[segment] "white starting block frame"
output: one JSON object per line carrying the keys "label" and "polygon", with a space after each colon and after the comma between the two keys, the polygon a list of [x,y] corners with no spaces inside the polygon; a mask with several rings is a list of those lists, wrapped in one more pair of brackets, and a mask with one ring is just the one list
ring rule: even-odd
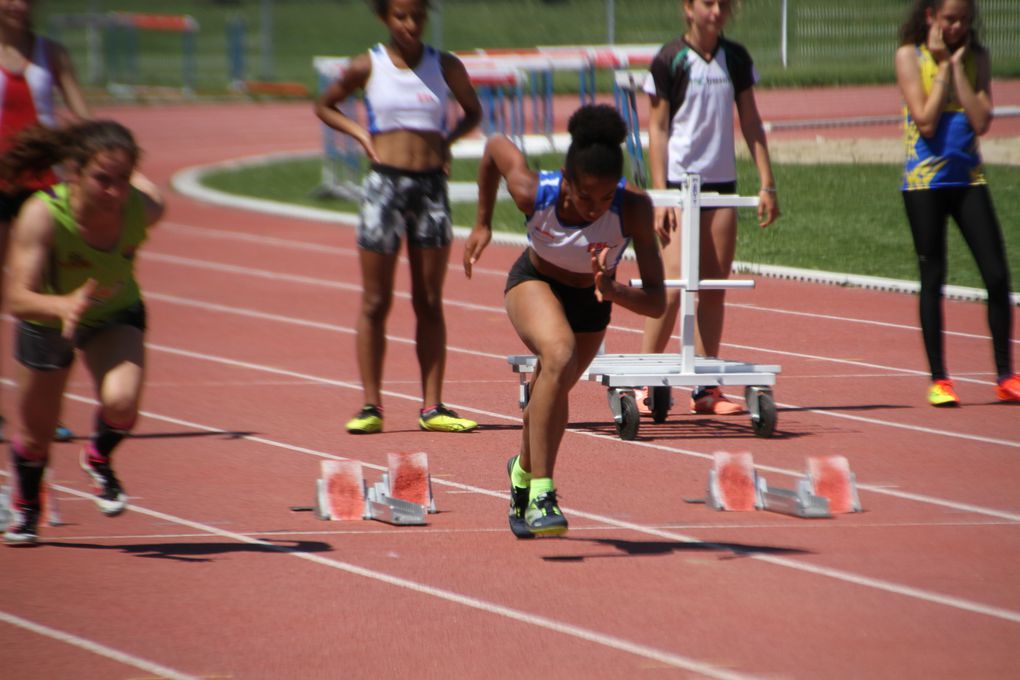
{"label": "white starting block frame", "polygon": [[[678,354],[598,354],[581,377],[608,386],[608,400],[618,435],[626,441],[637,438],[640,422],[634,387],[648,388],[649,405],[654,423],[665,422],[671,403],[671,386],[743,386],[752,429],[756,436],[771,437],[777,425],[777,411],[771,390],[781,366],[758,364],[695,356],[695,325],[696,295],[698,291],[754,287],[754,280],[700,280],[699,273],[701,208],[758,207],[758,197],[702,193],[700,176],[692,174],[686,177],[679,189],[647,191],[656,207],[676,207],[682,209],[681,234],[681,280],[666,280],[666,287],[681,288],[679,323],[680,345]],[[530,378],[537,364],[535,355],[512,355],[507,359],[520,381],[519,403],[523,410],[529,399]],[[640,279],[631,279],[630,285],[641,286]]]}

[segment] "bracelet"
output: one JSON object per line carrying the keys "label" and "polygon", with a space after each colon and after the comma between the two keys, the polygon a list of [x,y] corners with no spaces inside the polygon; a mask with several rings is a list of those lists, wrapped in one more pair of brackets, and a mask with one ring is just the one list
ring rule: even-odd
{"label": "bracelet", "polygon": [[759,191],[759,193],[777,194],[777,190],[775,186],[771,186],[769,187],[762,187]]}

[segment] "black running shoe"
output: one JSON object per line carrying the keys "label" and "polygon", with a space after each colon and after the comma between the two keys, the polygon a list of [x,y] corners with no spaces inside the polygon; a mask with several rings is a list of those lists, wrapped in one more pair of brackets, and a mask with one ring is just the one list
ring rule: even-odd
{"label": "black running shoe", "polygon": [[12,511],[13,516],[4,535],[4,541],[12,545],[32,545],[38,542],[38,522],[41,509],[39,505],[32,505],[16,503]]}
{"label": "black running shoe", "polygon": [[88,449],[84,448],[81,452],[80,461],[81,467],[91,479],[95,487],[95,495],[94,499],[100,511],[105,515],[111,517],[119,515],[127,508],[127,497],[109,462],[102,463],[91,460]]}
{"label": "black running shoe", "polygon": [[569,525],[558,506],[555,489],[539,495],[528,504],[525,514],[526,523],[531,532],[538,535],[547,536],[560,535],[566,533]]}
{"label": "black running shoe", "polygon": [[518,539],[526,539],[535,537],[524,518],[529,498],[529,488],[514,486],[512,479],[512,467],[519,456],[515,455],[510,457],[507,463],[507,470],[510,481],[510,490],[509,525],[512,532]]}

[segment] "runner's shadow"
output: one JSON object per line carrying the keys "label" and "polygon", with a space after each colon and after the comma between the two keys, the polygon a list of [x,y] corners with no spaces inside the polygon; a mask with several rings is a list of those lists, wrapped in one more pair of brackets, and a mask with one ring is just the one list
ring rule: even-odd
{"label": "runner's shadow", "polygon": [[272,544],[261,544],[213,542],[159,543],[127,544],[101,544],[55,541],[45,541],[46,546],[75,549],[120,551],[125,554],[145,558],[168,559],[182,562],[201,563],[214,561],[211,556],[235,553],[261,553],[274,554],[327,552],[333,550],[329,544],[319,541],[285,541],[281,539],[259,539]]}
{"label": "runner's shadow", "polygon": [[607,558],[668,555],[675,553],[708,552],[720,553],[721,559],[733,559],[758,554],[774,554],[793,555],[810,554],[806,550],[786,547],[717,542],[649,541],[631,541],[619,539],[566,537],[560,540],[569,541],[581,541],[614,548],[616,552],[579,555],[559,555],[542,557],[545,561],[556,562],[581,562],[594,558]]}

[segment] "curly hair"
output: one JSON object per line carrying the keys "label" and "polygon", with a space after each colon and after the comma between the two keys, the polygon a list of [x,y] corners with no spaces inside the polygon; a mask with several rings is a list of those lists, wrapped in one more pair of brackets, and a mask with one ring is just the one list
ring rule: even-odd
{"label": "curly hair", "polygon": [[52,129],[37,125],[24,129],[14,137],[8,150],[0,158],[0,180],[16,184],[20,178],[41,173],[53,166],[69,160],[82,167],[100,152],[112,150],[123,150],[127,153],[133,165],[138,163],[141,153],[131,132],[121,124],[110,120],[92,120],[65,127]]}
{"label": "curly hair", "polygon": [[[926,43],[929,31],[927,16],[929,11],[933,14],[938,12],[947,0],[915,0],[907,16],[901,25],[898,33],[900,45],[917,45]],[[970,28],[966,43],[976,50],[984,50],[979,38],[980,18],[976,0],[965,0],[968,6],[970,17]]]}
{"label": "curly hair", "polygon": [[626,137],[627,129],[626,124],[616,109],[609,104],[583,106],[573,113],[568,122],[568,130],[571,136],[571,143],[566,154],[565,169],[568,178],[575,179],[579,173],[601,177],[619,177],[623,171],[623,153],[621,146]]}
{"label": "curly hair", "polygon": [[[374,12],[379,18],[385,18],[389,9],[392,0],[371,0],[371,4]],[[431,9],[430,0],[420,0],[426,9]]]}

